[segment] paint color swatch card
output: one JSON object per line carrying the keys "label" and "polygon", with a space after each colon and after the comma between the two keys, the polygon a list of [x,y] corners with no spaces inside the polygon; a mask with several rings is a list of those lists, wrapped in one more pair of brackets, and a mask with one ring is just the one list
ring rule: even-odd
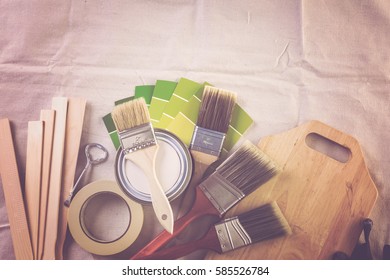
{"label": "paint color swatch card", "polygon": [[253,120],[245,110],[240,106],[237,103],[234,108],[232,113],[232,117],[226,136],[223,147],[223,152],[228,153],[233,147],[240,139],[249,129],[253,125]]}
{"label": "paint color swatch card", "polygon": [[165,129],[181,110],[189,101],[193,95],[197,93],[202,86],[203,85],[193,81],[185,78],[180,78],[178,83],[176,87],[168,104],[167,104],[161,117],[159,123],[160,128]]}
{"label": "paint color swatch card", "polygon": [[153,85],[139,85],[141,86],[136,86],[135,89],[134,97],[136,98],[143,97],[145,100],[148,107],[150,106],[154,90],[155,86]]}
{"label": "paint color swatch card", "polygon": [[[206,82],[202,84],[181,77],[177,83],[172,81],[157,80],[155,85],[146,85],[136,86],[134,96],[115,101],[115,105],[117,105],[135,98],[142,97],[146,100],[151,117],[152,123],[155,128],[165,129],[176,135],[183,143],[189,147],[196,124],[200,108],[202,98],[203,90],[206,85],[213,86]],[[222,156],[226,155],[240,139],[245,132],[252,126],[253,120],[243,108],[236,104],[232,113],[232,118],[226,136],[223,147]],[[110,113],[102,118],[112,141],[117,150],[120,146],[119,138]]]}
{"label": "paint color swatch card", "polygon": [[161,80],[157,80],[154,89],[149,109],[150,116],[151,118],[151,122],[154,128],[162,128],[160,125],[160,119],[166,107],[172,96],[177,85],[178,82]]}
{"label": "paint color swatch card", "polygon": [[174,134],[180,138],[183,142],[183,143],[189,147],[190,145],[193,133],[197,120],[200,108],[203,91],[205,84],[198,90],[198,92],[193,95],[187,104],[185,104],[181,110],[166,128],[166,129]]}
{"label": "paint color swatch card", "polygon": [[106,128],[109,134],[111,140],[116,150],[120,147],[119,135],[118,134],[114,123],[112,118],[111,113],[109,113],[103,117],[103,121]]}

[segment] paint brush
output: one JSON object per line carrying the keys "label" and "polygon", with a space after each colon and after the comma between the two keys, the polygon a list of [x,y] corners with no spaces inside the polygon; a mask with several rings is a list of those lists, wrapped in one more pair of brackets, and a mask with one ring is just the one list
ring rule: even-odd
{"label": "paint brush", "polygon": [[142,98],[138,98],[119,105],[114,108],[112,112],[112,117],[118,132],[122,148],[125,154],[125,158],[131,161],[141,169],[149,180],[150,193],[153,208],[159,222],[168,232],[173,232],[174,219],[172,209],[167,197],[156,175],[155,164],[157,152],[159,147],[150,121],[150,117],[145,100]]}
{"label": "paint brush", "polygon": [[291,229],[288,223],[276,202],[274,201],[251,210],[234,217],[223,220],[217,223],[201,238],[184,244],[175,246],[160,250],[150,255],[144,257],[141,259],[154,259],[158,260],[167,259],[176,259],[187,255],[197,250],[204,249],[212,250],[220,254],[263,241],[286,235],[291,234]]}
{"label": "paint brush", "polygon": [[201,217],[209,215],[222,218],[224,214],[241,200],[276,175],[278,170],[271,159],[254,145],[248,141],[246,141],[216,169],[216,171],[198,185],[196,189],[196,195],[195,202],[189,212],[175,222],[174,230],[172,235],[165,231],[162,232],[153,240],[140,251],[131,258],[136,259],[154,253],[159,249],[181,233],[189,224]]}
{"label": "paint brush", "polygon": [[205,86],[203,93],[198,117],[190,146],[190,151],[194,161],[194,172],[192,176],[191,182],[186,191],[180,203],[178,215],[179,217],[185,214],[190,208],[193,203],[195,194],[195,188],[200,182],[206,169],[214,162],[219,159],[226,134],[228,130],[232,114],[233,109],[236,103],[236,94],[232,92],[210,86]]}

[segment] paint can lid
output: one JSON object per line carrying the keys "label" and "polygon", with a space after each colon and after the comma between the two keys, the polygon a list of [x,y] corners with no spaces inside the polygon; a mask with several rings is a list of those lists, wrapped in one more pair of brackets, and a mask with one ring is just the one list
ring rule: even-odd
{"label": "paint can lid", "polygon": [[[193,165],[190,153],[186,145],[177,137],[173,134],[167,131],[159,129],[155,129],[155,134],[159,147],[156,159],[156,174],[166,194],[169,201],[172,201],[183,193],[190,181],[193,170]],[[130,161],[125,159],[125,154],[120,147],[117,152],[115,164],[115,173],[117,182],[126,194],[138,202],[145,204],[150,204],[151,202],[148,179],[141,169]]]}

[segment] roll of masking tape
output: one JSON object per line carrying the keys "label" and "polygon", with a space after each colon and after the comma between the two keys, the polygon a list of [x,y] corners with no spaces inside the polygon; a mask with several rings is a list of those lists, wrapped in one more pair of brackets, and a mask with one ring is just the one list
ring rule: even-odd
{"label": "roll of masking tape", "polygon": [[84,249],[94,254],[101,255],[112,255],[125,250],[136,240],[140,233],[143,225],[144,215],[142,206],[129,198],[121,189],[116,182],[103,180],[90,183],[81,189],[73,199],[68,212],[68,223],[71,234],[75,241]]}

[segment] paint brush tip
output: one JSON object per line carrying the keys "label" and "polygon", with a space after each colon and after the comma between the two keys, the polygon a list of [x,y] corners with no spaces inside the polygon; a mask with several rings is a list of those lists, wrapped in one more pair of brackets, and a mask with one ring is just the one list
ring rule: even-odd
{"label": "paint brush tip", "polygon": [[282,212],[277,204],[274,200],[273,202],[266,204],[242,214],[238,216],[238,218],[241,224],[250,237],[253,243],[281,236],[290,235],[292,232],[291,228]]}
{"label": "paint brush tip", "polygon": [[232,112],[237,98],[236,93],[219,88],[214,87],[210,86],[205,86],[203,93],[200,109],[197,122],[197,126],[222,133],[226,133],[229,127],[230,121],[232,116]]}
{"label": "paint brush tip", "polygon": [[225,179],[238,188],[246,195],[247,195],[253,191],[258,187],[262,185],[279,173],[279,169],[271,158],[249,141],[246,141],[231,155],[216,169]]}
{"label": "paint brush tip", "polygon": [[138,126],[146,124],[150,122],[150,117],[146,103],[143,98],[137,98],[132,100],[116,106],[113,110],[111,114],[114,123],[116,127],[119,132]]}

